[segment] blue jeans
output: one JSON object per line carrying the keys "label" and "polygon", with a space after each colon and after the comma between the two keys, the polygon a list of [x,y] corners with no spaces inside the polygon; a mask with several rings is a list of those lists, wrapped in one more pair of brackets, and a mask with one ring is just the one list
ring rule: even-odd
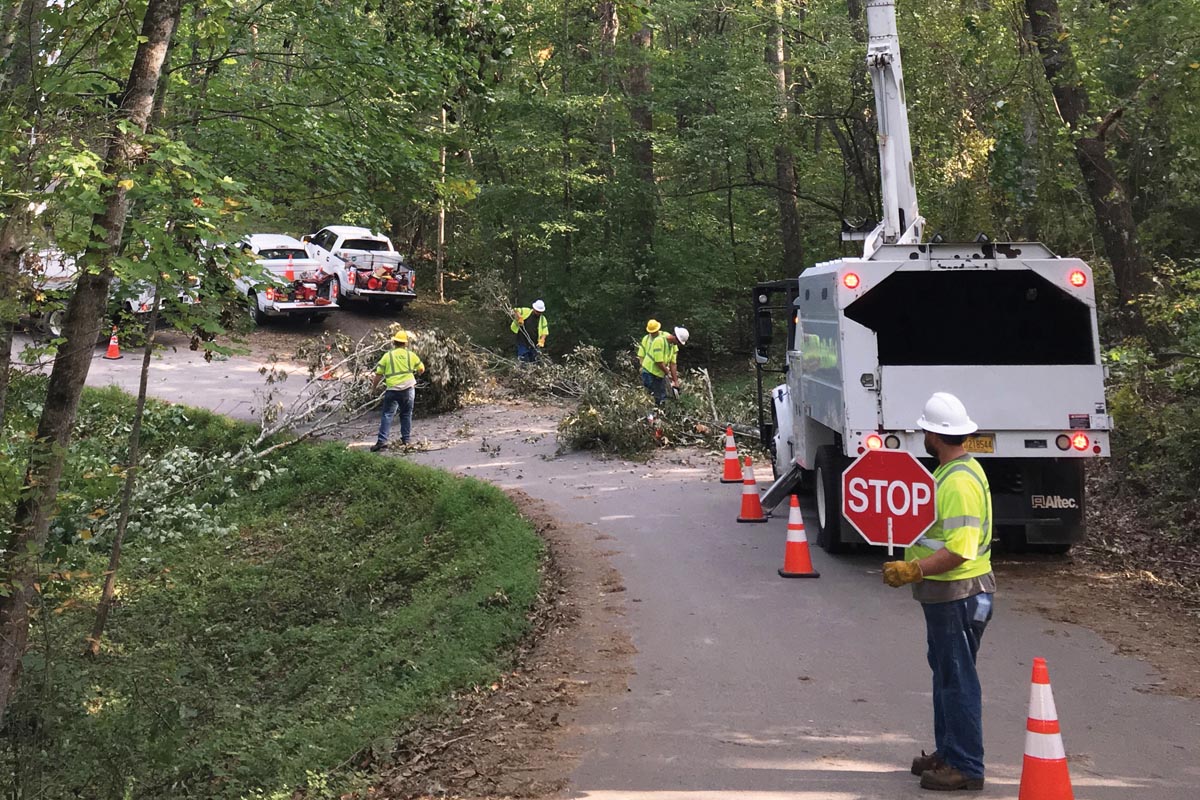
{"label": "blue jeans", "polygon": [[981,688],[976,668],[976,658],[984,631],[992,616],[992,593],[982,593],[965,599],[951,602],[922,605],[927,627],[928,661],[933,673],[932,685],[936,752],[951,766],[970,778],[980,778],[984,776]]}
{"label": "blue jeans", "polygon": [[538,355],[537,349],[527,342],[522,339],[517,341],[517,358],[519,362],[530,363],[536,362]]}
{"label": "blue jeans", "polygon": [[644,368],[641,372],[641,378],[643,387],[647,389],[653,397],[656,405],[660,405],[664,402],[666,395],[666,386],[665,377],[656,377]]}
{"label": "blue jeans", "polygon": [[398,408],[400,413],[401,435],[402,444],[408,444],[411,432],[412,416],[415,397],[415,386],[407,389],[390,389],[384,392],[382,403],[382,414],[377,439],[377,444],[386,445],[388,441],[393,418]]}

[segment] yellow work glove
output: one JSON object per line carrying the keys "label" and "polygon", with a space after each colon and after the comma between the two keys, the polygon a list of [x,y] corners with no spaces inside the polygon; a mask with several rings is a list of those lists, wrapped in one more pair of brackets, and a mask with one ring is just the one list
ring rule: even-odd
{"label": "yellow work glove", "polygon": [[883,564],[883,579],[889,586],[898,587],[923,580],[923,574],[919,565],[916,561],[894,561]]}

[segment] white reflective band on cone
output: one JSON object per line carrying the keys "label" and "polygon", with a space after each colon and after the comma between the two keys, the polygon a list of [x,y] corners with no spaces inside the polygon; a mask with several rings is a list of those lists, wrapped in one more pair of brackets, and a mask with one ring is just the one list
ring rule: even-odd
{"label": "white reflective band on cone", "polygon": [[788,526],[786,543],[803,543],[807,542],[806,534],[803,527],[795,528]]}
{"label": "white reflective band on cone", "polygon": [[1058,717],[1050,685],[1046,684],[1032,683],[1031,688],[1028,718],[1036,720],[1057,721]]}
{"label": "white reflective band on cone", "polygon": [[1046,734],[1027,731],[1025,742],[1025,756],[1049,761],[1060,760],[1065,760],[1066,756],[1061,734]]}

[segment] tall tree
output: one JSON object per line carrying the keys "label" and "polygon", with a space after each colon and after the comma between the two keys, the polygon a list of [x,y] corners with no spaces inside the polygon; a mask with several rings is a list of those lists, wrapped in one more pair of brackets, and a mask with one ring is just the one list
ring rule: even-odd
{"label": "tall tree", "polygon": [[1041,62],[1062,119],[1071,135],[1074,151],[1113,271],[1118,299],[1122,312],[1120,318],[1127,332],[1135,332],[1140,326],[1138,315],[1129,302],[1150,289],[1149,266],[1139,244],[1130,198],[1113,162],[1109,156],[1106,134],[1123,111],[1120,107],[1100,119],[1093,114],[1088,90],[1084,83],[1070,44],[1070,34],[1063,22],[1058,0],[1024,0],[1034,38],[1041,56]]}
{"label": "tall tree", "polygon": [[776,93],[775,117],[779,128],[779,138],[774,148],[776,183],[775,189],[780,221],[779,233],[782,245],[782,264],[783,274],[790,277],[798,274],[804,267],[801,241],[794,156],[787,140],[788,128],[788,112],[790,100],[789,79],[783,22],[784,0],[774,0],[772,21],[768,28],[765,52],[766,62],[772,71]]}
{"label": "tall tree", "polygon": [[631,136],[632,169],[634,177],[632,214],[630,219],[634,283],[639,286],[644,311],[653,306],[654,298],[652,274],[654,266],[654,237],[657,221],[654,151],[654,124],[652,99],[651,54],[654,34],[647,2],[641,26],[630,36],[634,51],[626,78],[626,90],[633,129]]}
{"label": "tall tree", "polygon": [[9,102],[0,111],[4,129],[22,131],[12,138],[11,165],[0,184],[5,189],[0,195],[0,285],[9,287],[0,303],[0,429],[4,423],[11,364],[12,334],[20,312],[18,292],[12,290],[19,284],[19,263],[26,244],[27,200],[32,185],[31,164],[34,157],[34,136],[25,132],[35,115],[38,93],[33,81],[34,64],[40,38],[38,4],[33,0],[22,0],[11,5],[4,18],[3,40],[0,44],[0,88]]}
{"label": "tall tree", "polygon": [[149,0],[143,18],[139,42],[119,104],[109,129],[104,164],[107,179],[102,191],[103,206],[93,216],[91,229],[104,238],[92,238],[81,260],[76,289],[67,307],[63,335],[65,339],[54,362],[20,501],[15,512],[13,529],[4,542],[2,597],[0,601],[0,716],[1,720],[17,682],[28,637],[31,604],[35,601],[38,563],[48,534],[71,433],[111,283],[114,257],[121,244],[128,212],[129,173],[142,154],[139,139],[146,130],[153,110],[156,90],[181,11],[181,0]]}

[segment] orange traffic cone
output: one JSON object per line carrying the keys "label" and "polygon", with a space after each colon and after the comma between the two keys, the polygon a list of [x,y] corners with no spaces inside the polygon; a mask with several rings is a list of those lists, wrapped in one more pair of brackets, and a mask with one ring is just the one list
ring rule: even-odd
{"label": "orange traffic cone", "polygon": [[739,483],[743,480],[732,428],[730,425],[726,430],[726,435],[724,466],[721,483]]}
{"label": "orange traffic cone", "polygon": [[820,574],[813,568],[800,507],[797,495],[791,495],[784,564],[778,573],[782,578],[819,578]]}
{"label": "orange traffic cone", "polygon": [[763,523],[767,522],[763,509],[757,487],[751,458],[747,456],[744,461],[743,476],[743,485],[741,513],[736,521],[740,523]]}
{"label": "orange traffic cone", "polygon": [[1023,766],[1019,790],[1019,800],[1074,800],[1066,756],[1050,684],[1047,664],[1044,658],[1034,658]]}
{"label": "orange traffic cone", "polygon": [[118,341],[118,329],[114,324],[106,353],[102,358],[109,360],[115,360],[123,358],[122,354],[120,353]]}

